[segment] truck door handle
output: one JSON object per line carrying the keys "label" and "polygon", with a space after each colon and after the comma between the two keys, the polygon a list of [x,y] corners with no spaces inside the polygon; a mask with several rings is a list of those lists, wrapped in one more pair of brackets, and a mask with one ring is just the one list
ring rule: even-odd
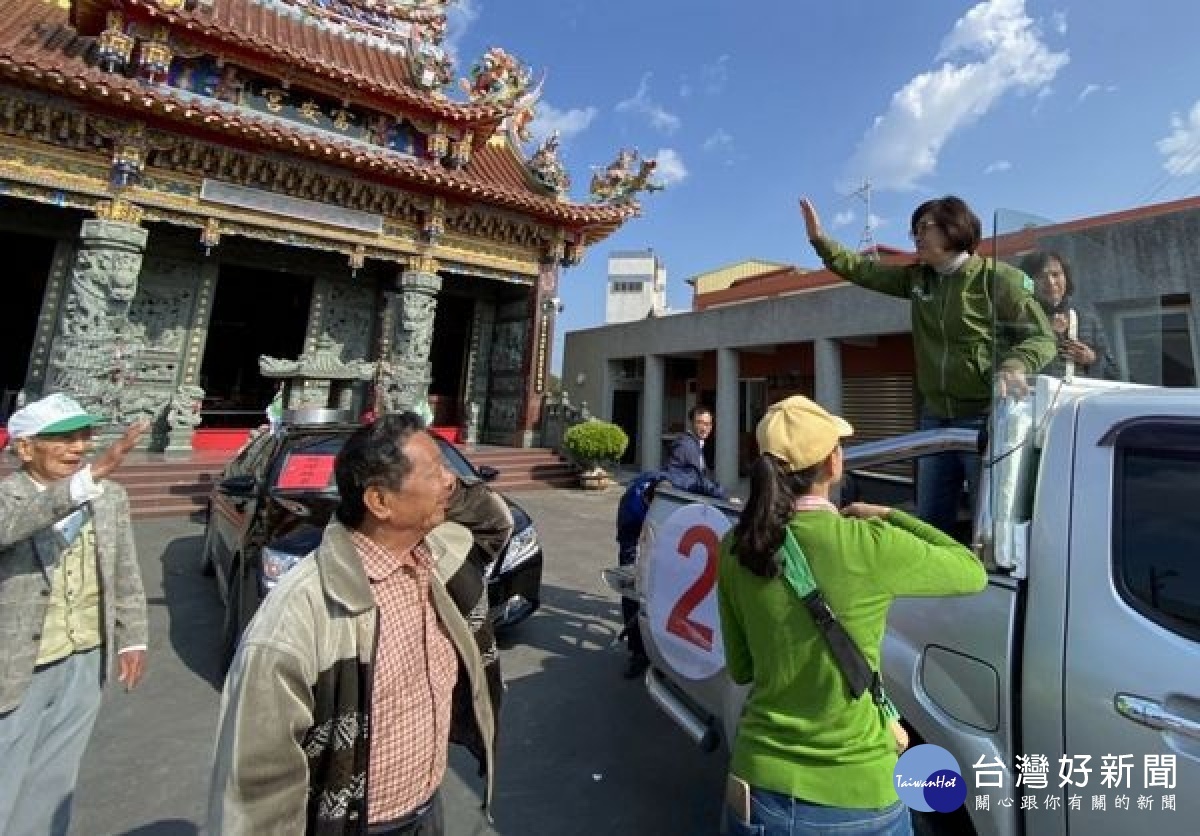
{"label": "truck door handle", "polygon": [[1117,694],[1114,699],[1116,710],[1125,717],[1137,723],[1153,729],[1183,735],[1200,740],[1200,722],[1175,714],[1156,701],[1129,694]]}

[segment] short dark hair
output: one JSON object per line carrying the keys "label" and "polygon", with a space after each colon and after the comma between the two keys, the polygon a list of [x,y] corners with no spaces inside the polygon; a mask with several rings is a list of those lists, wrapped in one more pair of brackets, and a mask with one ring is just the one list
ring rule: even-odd
{"label": "short dark hair", "polygon": [[691,408],[688,413],[688,420],[693,422],[698,415],[707,414],[711,419],[713,416],[713,410],[702,404],[698,404]]}
{"label": "short dark hair", "polygon": [[929,200],[923,203],[913,211],[910,222],[910,231],[915,235],[917,231],[917,224],[924,216],[929,216],[945,236],[948,246],[958,252],[975,253],[982,239],[982,226],[979,218],[961,198],[951,195]]}
{"label": "short dark hair", "polygon": [[1022,260],[1020,267],[1028,276],[1036,281],[1037,275],[1052,261],[1057,261],[1062,268],[1065,280],[1065,296],[1073,296],[1075,289],[1070,266],[1066,259],[1056,251],[1039,250],[1026,255]]}
{"label": "short dark hair", "polygon": [[366,517],[365,492],[370,487],[382,486],[394,489],[401,488],[412,469],[412,463],[404,453],[404,447],[414,434],[424,430],[424,420],[414,412],[386,413],[370,424],[361,427],[348,438],[335,460],[334,471],[340,499],[336,514],[338,521],[351,528],[358,528]]}

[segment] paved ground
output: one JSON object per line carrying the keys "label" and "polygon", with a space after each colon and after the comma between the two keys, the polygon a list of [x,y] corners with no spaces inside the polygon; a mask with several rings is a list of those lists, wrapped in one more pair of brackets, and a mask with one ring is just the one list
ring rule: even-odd
{"label": "paved ground", "polygon": [[[478,812],[478,784],[471,759],[454,752],[445,787],[449,835],[587,836],[614,833],[692,836],[716,833],[725,755],[701,755],[648,700],[640,683],[622,680],[623,649],[610,647],[619,623],[619,607],[598,574],[615,560],[613,521],[618,489],[596,494],[567,490],[514,494],[538,524],[547,557],[542,610],[503,640],[503,667],[509,687],[501,722],[499,765],[491,825]],[[72,835],[193,836],[204,831],[209,764],[219,697],[218,648],[222,613],[213,582],[198,572],[202,525],[181,519],[149,521],[137,527],[138,541],[150,607],[151,668],[141,688],[129,695],[110,688],[82,772]]]}

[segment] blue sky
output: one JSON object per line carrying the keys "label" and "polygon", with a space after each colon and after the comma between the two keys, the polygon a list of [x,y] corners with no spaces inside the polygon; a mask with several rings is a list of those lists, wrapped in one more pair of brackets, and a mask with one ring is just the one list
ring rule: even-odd
{"label": "blue sky", "polygon": [[656,157],[669,189],[643,198],[643,215],[589,251],[582,265],[563,272],[559,291],[564,303],[553,365],[560,368],[562,332],[602,324],[608,252],[653,247],[669,269],[668,305],[687,310],[691,299],[685,278],[749,257],[813,267],[816,261],[804,237],[795,201],[802,193],[813,198],[829,231],[850,245],[862,237],[866,205],[852,191],[865,179],[871,180],[875,241],[905,247],[909,212],[925,198],[958,193],[989,223],[996,209],[1018,209],[1060,221],[1200,194],[1200,5],[1191,0],[1107,0],[946,2],[942,0],[806,2],[575,0],[459,0],[450,13],[450,41],[460,78],[487,48],[500,45],[547,78],[534,132],[560,131],[574,199],[584,201],[591,168],[606,165],[623,146]]}

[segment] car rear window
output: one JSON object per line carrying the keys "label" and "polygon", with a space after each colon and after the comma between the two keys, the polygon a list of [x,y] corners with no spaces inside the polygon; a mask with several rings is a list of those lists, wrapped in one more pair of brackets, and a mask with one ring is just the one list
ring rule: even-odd
{"label": "car rear window", "polygon": [[[274,489],[280,491],[323,492],[336,490],[334,462],[348,435],[317,435],[300,438],[290,445],[276,463],[271,483]],[[430,435],[438,446],[447,467],[458,476],[470,480],[479,479],[478,473],[464,456],[453,445],[434,435]]]}

